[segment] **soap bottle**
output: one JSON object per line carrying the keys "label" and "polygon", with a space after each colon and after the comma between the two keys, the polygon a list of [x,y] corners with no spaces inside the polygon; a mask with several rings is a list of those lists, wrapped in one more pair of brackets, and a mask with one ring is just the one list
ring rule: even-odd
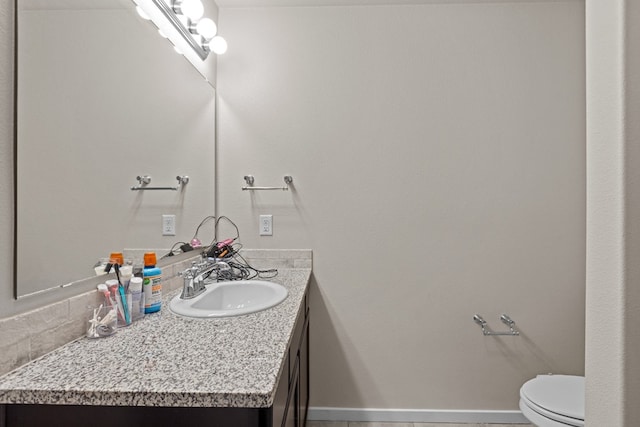
{"label": "soap bottle", "polygon": [[161,282],[161,269],[156,267],[156,254],[153,252],[144,253],[143,285],[143,289],[145,301],[145,313],[151,313],[159,311],[161,307],[161,291],[162,287]]}

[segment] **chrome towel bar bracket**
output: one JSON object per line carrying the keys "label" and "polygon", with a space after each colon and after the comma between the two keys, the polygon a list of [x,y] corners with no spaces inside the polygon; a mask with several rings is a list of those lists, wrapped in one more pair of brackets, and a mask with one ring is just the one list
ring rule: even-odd
{"label": "chrome towel bar bracket", "polygon": [[517,336],[521,334],[515,327],[515,322],[506,314],[502,314],[499,319],[508,326],[510,330],[497,332],[493,331],[488,327],[487,323],[479,314],[475,314],[473,317],[474,322],[476,323],[481,327],[483,335],[488,336]]}
{"label": "chrome towel bar bracket", "polygon": [[147,175],[140,175],[135,178],[138,182],[138,186],[131,187],[131,191],[161,190],[177,191],[181,186],[185,186],[189,181],[189,177],[185,175],[186,176],[177,176],[176,179],[178,182],[178,186],[172,187],[150,187],[146,186],[151,182],[151,176]]}
{"label": "chrome towel bar bracket", "polygon": [[247,185],[241,188],[244,191],[250,191],[271,190],[275,190],[288,191],[291,184],[292,184],[293,180],[292,176],[288,175],[284,176],[284,181],[286,185],[285,187],[259,187],[253,186],[255,180],[254,176],[250,175],[245,175],[244,179]]}

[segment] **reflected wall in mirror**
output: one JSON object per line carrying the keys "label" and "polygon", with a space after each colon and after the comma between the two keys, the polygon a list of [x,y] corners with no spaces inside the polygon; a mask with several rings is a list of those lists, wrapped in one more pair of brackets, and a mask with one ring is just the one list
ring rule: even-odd
{"label": "reflected wall in mirror", "polygon": [[[189,241],[201,218],[214,213],[215,91],[188,62],[174,52],[147,21],[141,21],[131,0],[16,0],[18,34],[17,113],[16,276],[16,297],[34,294],[91,276],[96,260],[122,248],[169,248],[177,241]],[[176,186],[176,175],[189,175],[189,183],[178,191],[131,191],[138,175],[150,175],[154,186]],[[177,236],[162,236],[162,214],[176,215]]]}

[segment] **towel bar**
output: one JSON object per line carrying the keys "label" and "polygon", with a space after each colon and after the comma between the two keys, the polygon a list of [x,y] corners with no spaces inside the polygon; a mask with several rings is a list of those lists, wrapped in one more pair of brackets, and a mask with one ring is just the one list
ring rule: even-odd
{"label": "towel bar", "polygon": [[477,324],[481,326],[483,335],[488,336],[515,336],[520,335],[519,331],[515,329],[515,323],[508,315],[504,314],[500,315],[500,320],[507,325],[511,329],[508,331],[494,332],[488,328],[487,323],[479,314],[474,314],[473,319]]}
{"label": "towel bar", "polygon": [[182,186],[186,185],[189,181],[189,176],[177,176],[176,179],[178,182],[178,186],[172,187],[146,187],[151,181],[151,176],[147,175],[142,176],[137,176],[136,178],[139,183],[137,186],[131,187],[131,191],[162,190],[176,191]]}
{"label": "towel bar", "polygon": [[248,186],[242,187],[242,191],[250,191],[273,190],[277,190],[288,191],[291,183],[292,185],[293,180],[292,176],[288,175],[284,176],[284,181],[287,187],[259,187],[253,186],[255,179],[252,175],[245,175],[244,179]]}

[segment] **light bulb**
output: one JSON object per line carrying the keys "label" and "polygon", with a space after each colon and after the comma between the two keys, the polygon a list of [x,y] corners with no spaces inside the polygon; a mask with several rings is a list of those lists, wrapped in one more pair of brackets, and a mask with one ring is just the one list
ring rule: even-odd
{"label": "light bulb", "polygon": [[210,40],[209,44],[209,48],[215,53],[221,55],[219,54],[224,54],[227,50],[228,46],[226,40],[220,36],[215,36],[214,38]]}
{"label": "light bulb", "polygon": [[136,6],[136,11],[141,18],[146,20],[150,20],[150,17],[144,12],[140,6]]}
{"label": "light bulb", "polygon": [[180,4],[180,13],[188,17],[192,21],[196,21],[200,19],[204,14],[204,6],[200,0],[183,0]]}
{"label": "light bulb", "polygon": [[189,26],[189,19],[187,16],[183,15],[179,14],[181,15],[177,15],[178,20],[182,23],[185,28],[188,28]]}
{"label": "light bulb", "polygon": [[217,31],[217,27],[214,21],[208,18],[202,18],[196,25],[196,29],[197,33],[201,35],[205,40],[210,40],[216,35]]}

